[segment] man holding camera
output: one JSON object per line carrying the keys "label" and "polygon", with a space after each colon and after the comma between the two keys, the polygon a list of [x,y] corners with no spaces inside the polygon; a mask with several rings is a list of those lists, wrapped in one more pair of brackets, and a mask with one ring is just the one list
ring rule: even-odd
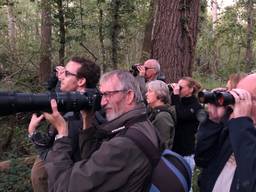
{"label": "man holding camera", "polygon": [[[90,90],[95,89],[100,77],[100,67],[93,62],[83,58],[79,57],[74,57],[63,67],[58,66],[56,69],[57,76],[59,80],[60,84],[60,90],[63,92],[77,91],[81,92],[85,92]],[[36,129],[44,118],[43,114],[39,116],[33,114],[28,128],[29,136],[31,140],[35,146],[39,154],[32,168],[31,175],[32,184],[34,192],[41,191],[48,191],[47,180],[47,175],[44,166],[44,161],[46,157],[48,152],[53,144],[57,134],[55,129],[51,126],[48,127],[48,132],[44,135]],[[72,147],[74,151],[72,158],[75,162],[81,159],[80,154],[78,143],[78,134],[82,125],[82,122],[80,117],[80,113],[67,112],[64,116],[69,125],[68,134],[72,139]]]}
{"label": "man holding camera", "polygon": [[[56,140],[52,149],[48,154],[46,161],[46,167],[49,179],[49,191],[100,191],[148,191],[149,179],[151,172],[151,166],[148,159],[138,147],[128,138],[123,135],[131,129],[135,129],[143,134],[156,146],[158,146],[158,139],[154,127],[147,119],[145,106],[142,102],[142,96],[135,78],[129,72],[117,70],[105,74],[101,77],[100,84],[100,91],[102,95],[101,106],[105,111],[108,122],[103,124],[98,127],[93,126],[89,126],[89,122],[84,123],[84,128],[87,133],[87,140],[85,144],[93,146],[95,142],[98,143],[98,147],[86,158],[78,162],[73,162],[70,156],[72,154],[71,141],[67,136],[67,124],[57,110],[57,105],[55,100],[51,100],[52,110],[52,114],[44,113],[45,118],[56,127],[60,137]],[[101,135],[101,139],[95,135]],[[81,135],[81,139],[86,135]]]}
{"label": "man holding camera", "polygon": [[238,84],[236,88],[231,90],[230,92],[233,96],[235,101],[234,105],[223,107],[212,104],[208,104],[208,109],[209,117],[205,122],[200,125],[197,138],[197,142],[195,159],[198,166],[203,168],[198,183],[201,191],[208,192],[218,192],[239,191],[254,192],[256,188],[256,166],[256,156],[255,152],[256,148],[256,131],[255,127],[256,121],[256,74],[251,74],[242,79]]}

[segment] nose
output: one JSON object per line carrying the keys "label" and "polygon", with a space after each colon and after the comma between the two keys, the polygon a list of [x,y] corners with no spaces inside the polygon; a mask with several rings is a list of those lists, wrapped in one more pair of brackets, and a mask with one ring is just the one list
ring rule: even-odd
{"label": "nose", "polygon": [[106,98],[107,97],[102,96],[101,101],[101,106],[104,107],[107,103],[108,102]]}

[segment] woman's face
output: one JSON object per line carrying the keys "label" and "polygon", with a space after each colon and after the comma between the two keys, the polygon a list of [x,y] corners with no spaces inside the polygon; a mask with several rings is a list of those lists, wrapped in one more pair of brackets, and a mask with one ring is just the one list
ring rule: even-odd
{"label": "woman's face", "polygon": [[192,96],[193,90],[193,88],[191,88],[187,85],[189,85],[189,82],[186,80],[179,80],[179,81],[178,83],[181,89],[180,92],[180,97],[188,97]]}
{"label": "woman's face", "polygon": [[146,98],[147,102],[150,107],[154,107],[157,101],[158,101],[157,96],[155,92],[155,91],[150,88],[148,88],[146,94]]}

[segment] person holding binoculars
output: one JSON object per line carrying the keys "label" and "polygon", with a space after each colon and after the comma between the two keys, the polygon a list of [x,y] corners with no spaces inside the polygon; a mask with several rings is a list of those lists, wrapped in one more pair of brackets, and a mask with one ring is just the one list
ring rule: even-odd
{"label": "person holding binoculars", "polygon": [[208,117],[206,121],[200,124],[197,136],[197,142],[195,154],[196,165],[202,168],[198,183],[199,185],[200,191],[210,192],[218,192],[239,191],[254,192],[256,188],[256,169],[255,165],[256,161],[256,156],[255,152],[256,148],[256,131],[255,127],[256,121],[256,74],[254,73],[243,78],[239,81],[236,88],[226,91],[226,95],[232,96],[232,103],[223,105],[213,102],[208,103],[207,109],[208,111]]}
{"label": "person holding binoculars", "polygon": [[158,61],[154,59],[149,59],[145,61],[144,64],[134,64],[132,68],[135,73],[132,74],[136,76],[137,83],[138,81],[140,88],[140,89],[144,98],[147,90],[146,89],[146,83],[151,81],[153,80],[157,80],[157,78],[160,73],[160,65]]}
{"label": "person holding binoculars", "polygon": [[[82,93],[90,90],[91,89],[95,89],[100,77],[100,67],[93,62],[81,57],[72,57],[68,62],[65,67],[58,66],[56,69],[57,76],[60,84],[60,92],[68,92],[77,91]],[[31,176],[33,191],[38,192],[48,191],[47,179],[48,177],[44,166],[45,162],[44,161],[56,138],[61,137],[57,133],[56,129],[52,126],[48,126],[48,130],[46,134],[42,134],[38,129],[39,126],[45,117],[42,115],[33,114],[28,128],[29,137],[32,142],[35,146],[39,155],[36,159],[31,171]],[[75,162],[81,159],[80,155],[78,134],[82,125],[82,121],[80,116],[80,112],[68,112],[63,115],[65,119],[68,123],[69,127],[68,131],[68,135],[72,138],[72,147],[74,151],[72,158]]]}
{"label": "person holding binoculars", "polygon": [[171,104],[175,106],[176,113],[177,119],[177,123],[175,129],[175,133],[173,146],[173,150],[181,155],[186,159],[190,166],[193,172],[195,165],[194,158],[195,136],[198,128],[199,122],[197,115],[202,110],[202,107],[198,101],[196,95],[199,90],[200,90],[201,86],[197,81],[190,77],[183,77],[177,82],[179,83],[174,83],[170,84],[172,90],[171,99]]}

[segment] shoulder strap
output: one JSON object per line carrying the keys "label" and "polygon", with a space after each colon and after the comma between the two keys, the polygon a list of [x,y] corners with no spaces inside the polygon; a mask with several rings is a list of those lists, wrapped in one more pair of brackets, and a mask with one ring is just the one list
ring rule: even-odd
{"label": "shoulder strap", "polygon": [[[149,160],[153,168],[157,167],[158,163],[159,162],[161,158],[161,154],[160,152],[154,145],[144,134],[139,131],[135,129],[128,129],[125,135],[123,136],[125,136],[132,140],[140,149],[146,156]],[[189,182],[188,184],[186,179],[175,166],[168,161],[164,158],[162,158],[163,160],[166,164],[175,174],[178,178],[182,185],[183,189],[187,192],[190,187],[190,183]],[[168,155],[178,159],[183,165],[185,168],[187,172],[189,177],[189,181],[191,178],[191,171],[186,163],[179,155],[169,150],[165,150],[162,155]]]}
{"label": "shoulder strap", "polygon": [[156,166],[160,159],[161,155],[160,151],[155,146],[144,134],[137,130],[133,128],[129,129],[128,129],[124,136],[125,136],[132,140],[146,156],[149,160],[153,168],[156,167]]}

